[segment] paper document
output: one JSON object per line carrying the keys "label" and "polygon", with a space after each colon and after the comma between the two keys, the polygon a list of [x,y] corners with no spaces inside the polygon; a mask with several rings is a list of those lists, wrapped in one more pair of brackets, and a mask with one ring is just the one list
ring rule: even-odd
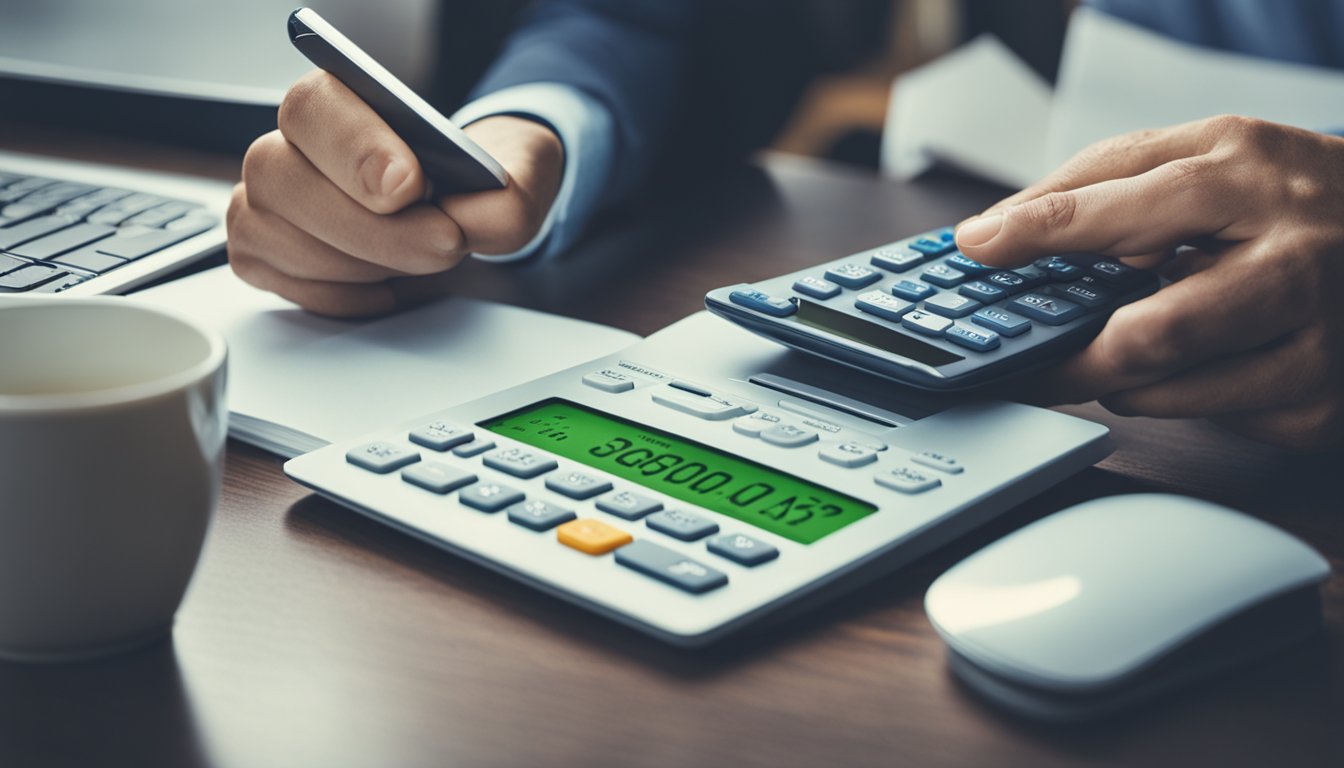
{"label": "paper document", "polygon": [[135,294],[129,298],[173,309],[223,333],[229,345],[228,399],[231,414],[229,435],[287,457],[491,393],[617,351],[639,340],[637,335],[609,327],[501,304],[454,297],[389,317],[368,321],[339,321],[310,315],[275,295],[252,288],[236,278],[228,267],[219,267]]}

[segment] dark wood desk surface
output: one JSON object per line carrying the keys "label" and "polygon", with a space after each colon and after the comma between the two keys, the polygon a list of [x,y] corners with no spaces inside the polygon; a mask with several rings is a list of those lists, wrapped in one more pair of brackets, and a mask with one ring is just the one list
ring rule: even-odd
{"label": "dark wood desk surface", "polygon": [[[1325,588],[1327,633],[1312,644],[1098,725],[1052,729],[1016,722],[983,706],[948,675],[940,642],[924,617],[921,598],[931,578],[986,543],[1051,511],[1097,495],[1157,488],[1208,497],[1252,512],[1299,535],[1330,556],[1337,572],[1344,557],[1344,453],[1304,458],[1266,449],[1200,424],[1116,419],[1091,406],[1068,410],[1111,425],[1119,448],[1112,457],[1004,516],[984,530],[798,620],[706,651],[679,652],[452,557],[310,495],[281,476],[279,460],[243,445],[231,444],[222,503],[171,643],[114,659],[70,666],[0,665],[0,765],[234,766],[815,765],[1344,765],[1344,580],[1337,575]],[[696,309],[705,290],[727,282],[764,277],[957,219],[990,201],[994,192],[958,179],[901,186],[856,171],[770,156],[699,191],[662,202],[559,262],[513,270],[470,264],[453,278],[459,290],[648,333]],[[0,127],[0,146],[36,148],[228,176],[233,161]]]}

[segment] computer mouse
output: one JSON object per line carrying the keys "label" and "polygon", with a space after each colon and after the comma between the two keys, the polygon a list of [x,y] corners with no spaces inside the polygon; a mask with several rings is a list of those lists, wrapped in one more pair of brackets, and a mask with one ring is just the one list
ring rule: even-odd
{"label": "computer mouse", "polygon": [[1211,502],[1168,494],[1134,494],[1095,499],[1043,518],[974,553],[935,580],[925,596],[926,614],[949,648],[949,665],[962,681],[989,700],[1027,717],[1061,721],[1093,718],[1304,640],[1323,627],[1319,585],[1331,574],[1327,561],[1302,541],[1262,521]]}

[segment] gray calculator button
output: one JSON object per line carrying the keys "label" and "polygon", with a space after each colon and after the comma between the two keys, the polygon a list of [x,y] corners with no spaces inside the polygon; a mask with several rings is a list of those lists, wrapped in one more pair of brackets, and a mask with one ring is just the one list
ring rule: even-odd
{"label": "gray calculator button", "polygon": [[483,459],[485,466],[525,479],[532,478],[557,468],[558,464],[556,460],[546,455],[522,448],[506,448],[487,455]]}
{"label": "gray calculator button", "polygon": [[441,462],[427,461],[414,464],[402,471],[402,480],[438,494],[444,494],[478,481],[476,475]]}
{"label": "gray calculator button", "polygon": [[950,318],[960,318],[970,314],[982,306],[979,301],[957,293],[943,292],[930,297],[924,301],[924,308],[928,311]]}
{"label": "gray calculator button", "polygon": [[512,522],[537,531],[545,531],[563,523],[576,519],[576,515],[573,511],[539,500],[527,500],[509,506],[507,510],[508,519]]}
{"label": "gray calculator button", "polygon": [[445,451],[457,446],[471,441],[474,436],[471,431],[439,421],[436,421],[411,431],[409,435],[410,442],[438,451]]}
{"label": "gray calculator button", "polygon": [[856,299],[855,306],[862,311],[871,314],[893,321],[899,321],[902,315],[914,308],[914,304],[880,290],[873,290],[859,295]]}
{"label": "gray calculator button", "polygon": [[960,474],[964,468],[956,459],[937,452],[927,451],[915,455],[912,461],[950,474]]}
{"label": "gray calculator button", "polygon": [[663,505],[660,501],[629,491],[620,491],[600,498],[596,502],[596,507],[600,510],[628,520],[635,520],[662,509]]}
{"label": "gray calculator button", "polygon": [[753,404],[715,396],[703,396],[670,388],[653,391],[651,397],[654,402],[703,419],[715,421],[728,419],[754,412],[758,408]]}
{"label": "gray calculator button", "polygon": [[495,448],[495,444],[492,440],[479,439],[472,442],[464,444],[453,449],[452,453],[456,456],[464,458],[470,458]]}
{"label": "gray calculator button", "polygon": [[880,280],[882,275],[876,271],[863,265],[855,263],[838,264],[827,269],[824,274],[826,279],[852,289],[857,289],[865,287]]}
{"label": "gray calculator button", "polygon": [[1082,306],[1070,301],[1053,297],[1046,294],[1033,292],[1022,295],[1009,304],[1012,309],[1028,317],[1050,325],[1061,325],[1085,313]]}
{"label": "gray calculator button", "polygon": [[584,500],[611,490],[612,486],[611,482],[600,477],[577,471],[555,473],[545,479],[545,488],[577,500]]}
{"label": "gray calculator button", "polygon": [[354,448],[347,452],[346,457],[349,463],[379,474],[386,474],[418,461],[420,457],[419,453],[390,442],[379,441]]}
{"label": "gray calculator button", "polygon": [[459,494],[459,500],[466,506],[485,512],[495,512],[524,500],[525,496],[522,492],[511,487],[495,483],[485,482],[479,482],[463,489]]}
{"label": "gray calculator button", "polygon": [[584,384],[608,393],[620,393],[634,389],[635,385],[633,377],[613,369],[606,369],[586,374],[582,379]]}
{"label": "gray calculator button", "polygon": [[780,423],[762,431],[760,437],[764,442],[783,447],[797,447],[809,444],[818,440],[819,436],[817,432],[790,424]]}
{"label": "gray calculator button", "polygon": [[616,550],[614,559],[621,565],[691,593],[703,593],[726,585],[728,581],[727,575],[670,549],[646,541],[638,540]]}
{"label": "gray calculator button", "polygon": [[830,444],[822,447],[819,452],[819,457],[823,460],[842,467],[856,467],[868,464],[877,460],[877,451],[871,447],[852,442],[846,442],[837,444]]}
{"label": "gray calculator button", "polygon": [[1060,297],[1079,304],[1090,309],[1098,308],[1110,301],[1112,297],[1111,292],[1094,283],[1090,284],[1082,280],[1071,284],[1051,286],[1050,292]]}
{"label": "gray calculator button", "polygon": [[945,330],[953,324],[953,320],[923,311],[917,310],[907,313],[902,319],[902,325],[921,334],[932,336],[941,336]]}
{"label": "gray calculator button", "polygon": [[751,437],[759,437],[762,431],[780,423],[782,417],[762,410],[747,416],[736,419],[733,423],[733,431]]}
{"label": "gray calculator button", "polygon": [[759,540],[740,534],[723,534],[708,540],[707,547],[709,551],[734,561],[742,565],[753,566],[778,558],[779,553],[776,548]]}
{"label": "gray calculator button", "polygon": [[818,299],[829,299],[841,293],[841,287],[836,283],[814,276],[804,276],[793,283],[793,291]]}
{"label": "gray calculator button", "polygon": [[941,485],[941,480],[909,467],[901,467],[891,470],[880,472],[874,478],[877,484],[907,494],[914,494],[926,491]]}
{"label": "gray calculator button", "polygon": [[923,262],[926,257],[921,253],[914,251],[904,251],[896,249],[884,249],[873,254],[870,258],[870,264],[886,270],[896,272],[904,272]]}
{"label": "gray calculator button", "polygon": [[648,527],[652,529],[684,541],[693,541],[718,531],[719,527],[717,523],[697,515],[677,510],[667,510],[650,515],[646,520]]}

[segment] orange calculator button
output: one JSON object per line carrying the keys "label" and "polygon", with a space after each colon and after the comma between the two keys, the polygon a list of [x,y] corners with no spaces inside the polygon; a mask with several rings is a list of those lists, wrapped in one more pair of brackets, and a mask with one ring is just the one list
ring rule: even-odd
{"label": "orange calculator button", "polygon": [[577,519],[557,527],[557,535],[559,542],[582,552],[592,555],[602,555],[632,542],[634,538],[628,533],[593,519]]}

